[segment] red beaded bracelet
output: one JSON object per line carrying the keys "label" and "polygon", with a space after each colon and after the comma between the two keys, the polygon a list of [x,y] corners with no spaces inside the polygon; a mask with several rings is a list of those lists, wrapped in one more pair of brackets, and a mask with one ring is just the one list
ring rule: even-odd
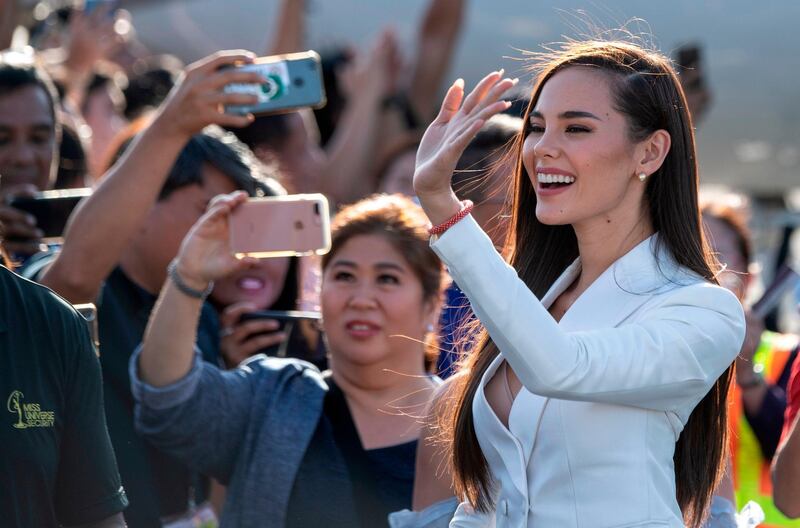
{"label": "red beaded bracelet", "polygon": [[458,213],[457,213],[444,222],[429,229],[429,235],[439,235],[443,233],[448,229],[457,223],[469,214],[473,210],[474,206],[473,202],[470,200],[465,200],[461,202],[461,208]]}

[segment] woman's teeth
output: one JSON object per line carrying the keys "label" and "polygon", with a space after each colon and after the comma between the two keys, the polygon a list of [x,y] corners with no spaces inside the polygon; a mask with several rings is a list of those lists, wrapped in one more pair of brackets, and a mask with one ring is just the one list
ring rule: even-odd
{"label": "woman's teeth", "polygon": [[575,178],[572,176],[561,175],[541,173],[537,173],[537,179],[539,183],[563,183],[570,184],[574,182]]}
{"label": "woman's teeth", "polygon": [[245,290],[250,291],[254,291],[262,289],[264,286],[264,281],[256,278],[243,278],[238,281],[239,287]]}

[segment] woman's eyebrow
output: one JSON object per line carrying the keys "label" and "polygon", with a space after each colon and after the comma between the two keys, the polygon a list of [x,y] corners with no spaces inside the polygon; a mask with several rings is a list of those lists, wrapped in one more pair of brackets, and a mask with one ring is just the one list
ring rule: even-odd
{"label": "woman's eyebrow", "polygon": [[387,262],[380,262],[374,265],[375,269],[379,270],[391,270],[399,272],[404,274],[405,271],[403,267],[395,263]]}
{"label": "woman's eyebrow", "polygon": [[[587,118],[594,119],[599,121],[603,120],[590,112],[577,110],[571,110],[569,111],[565,111],[557,116],[562,119]],[[532,110],[530,116],[533,117],[543,119],[543,115],[539,112],[535,110]]]}

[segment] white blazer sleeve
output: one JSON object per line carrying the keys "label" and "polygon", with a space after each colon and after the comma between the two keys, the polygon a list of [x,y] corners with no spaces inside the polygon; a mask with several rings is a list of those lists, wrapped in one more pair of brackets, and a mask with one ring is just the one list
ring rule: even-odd
{"label": "white blazer sleeve", "polygon": [[452,519],[449,524],[449,528],[495,528],[495,511],[484,513],[475,511],[468,501],[464,501],[459,504]]}
{"label": "white blazer sleeve", "polygon": [[621,404],[659,410],[674,410],[697,403],[735,358],[744,337],[744,314],[738,299],[725,289],[704,283],[678,288],[658,306],[650,309],[635,323],[591,331],[569,333],[564,331],[508,264],[496,252],[490,240],[470,216],[450,229],[431,245],[448,267],[455,281],[468,297],[476,314],[524,386],[533,393],[554,398]]}

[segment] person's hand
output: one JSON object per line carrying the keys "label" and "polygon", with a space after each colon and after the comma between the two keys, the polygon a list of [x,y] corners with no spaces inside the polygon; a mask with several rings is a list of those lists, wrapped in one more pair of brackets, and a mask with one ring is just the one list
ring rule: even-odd
{"label": "person's hand", "polygon": [[224,109],[225,105],[251,105],[257,103],[257,96],[248,94],[236,93],[225,93],[223,90],[226,85],[234,83],[251,84],[263,84],[264,80],[263,76],[255,72],[244,72],[232,66],[252,63],[255,56],[251,52],[241,51],[222,51],[214,54],[188,66],[178,83],[173,88],[160,110],[153,126],[159,127],[167,133],[187,138],[199,132],[208,125],[215,124],[225,127],[245,127],[253,121],[253,114],[241,115],[227,114]]}
{"label": "person's hand", "polygon": [[240,322],[240,318],[244,314],[256,311],[256,306],[249,302],[239,302],[225,308],[220,317],[221,329],[221,337],[220,350],[226,365],[230,368],[235,367],[245,360],[263,349],[283,342],[288,336],[280,330],[280,323],[272,319],[256,319]]}
{"label": "person's hand", "polygon": [[11,255],[32,255],[41,251],[41,238],[44,234],[36,227],[36,219],[28,213],[12,207],[5,202],[13,197],[30,197],[35,195],[38,191],[35,186],[28,184],[11,187],[0,196],[0,240],[7,253]]}
{"label": "person's hand", "polygon": [[349,100],[371,96],[382,98],[394,93],[402,64],[397,37],[393,30],[387,28],[382,31],[372,46],[368,53],[360,53],[337,73],[337,78],[344,96]]}
{"label": "person's hand", "polygon": [[116,28],[118,18],[121,16],[119,12],[111,13],[113,7],[110,2],[99,7],[90,13],[75,10],[70,18],[69,31],[69,40],[65,65],[74,74],[82,75],[90,73],[97,61],[110,59],[117,53],[126,40],[126,36],[118,32]]}
{"label": "person's hand", "polygon": [[745,313],[746,321],[746,331],[744,341],[740,352],[735,362],[735,370],[737,382],[741,384],[746,384],[751,381],[756,374],[753,369],[754,365],[754,356],[760,343],[761,336],[765,329],[763,320],[753,315],[748,309]]}
{"label": "person's hand", "polygon": [[229,218],[233,210],[247,200],[247,194],[241,191],[229,194],[216,196],[210,203],[206,212],[194,225],[184,239],[178,254],[177,267],[178,273],[189,286],[202,290],[211,282],[255,264],[256,259],[251,257],[236,258],[230,247]]}
{"label": "person's hand", "polygon": [[510,103],[498,99],[517,83],[517,79],[502,79],[503,70],[489,74],[480,81],[468,96],[464,97],[464,85],[462,79],[458,79],[447,91],[439,113],[424,134],[417,152],[415,172],[413,182],[414,190],[431,221],[435,224],[446,219],[454,213],[452,209],[457,202],[451,186],[451,178],[458,161],[466,147],[489,118],[508,108]]}

